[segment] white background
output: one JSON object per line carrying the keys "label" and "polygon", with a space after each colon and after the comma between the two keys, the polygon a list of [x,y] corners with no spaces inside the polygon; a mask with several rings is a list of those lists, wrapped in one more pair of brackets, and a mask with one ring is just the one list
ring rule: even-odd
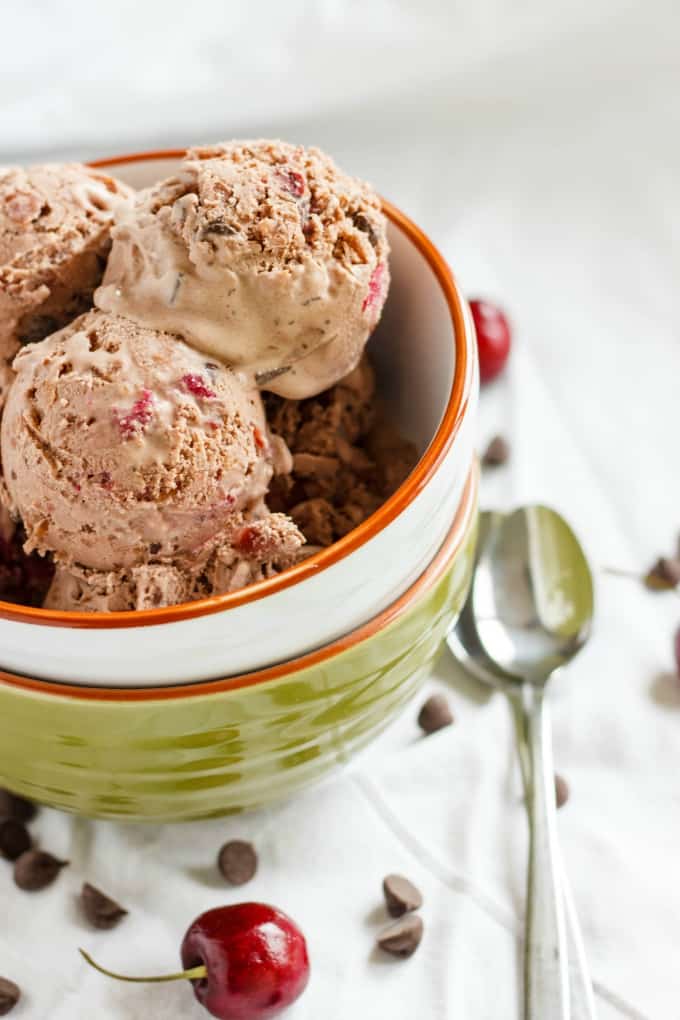
{"label": "white background", "polygon": [[[496,297],[513,315],[516,345],[509,375],[482,395],[480,440],[502,429],[513,441],[513,463],[483,482],[486,506],[540,499],[561,508],[580,533],[594,564],[638,568],[675,543],[680,525],[680,306],[678,285],[680,212],[680,17],[676,3],[603,0],[565,4],[541,0],[294,2],[41,3],[34,0],[1,8],[0,161],[86,157],[242,135],[275,135],[327,148],[347,170],[366,176],[427,230],[444,251],[468,293]],[[86,972],[74,949],[83,942],[108,965],[140,972],[173,968],[183,928],[201,909],[240,898],[222,888],[210,867],[217,847],[229,835],[254,838],[262,866],[246,896],[274,901],[299,919],[310,938],[314,979],[290,1020],[514,1019],[520,1015],[518,983],[526,833],[505,705],[479,696],[443,658],[431,685],[449,687],[459,724],[425,741],[417,739],[414,705],[350,774],[292,804],[248,818],[188,827],[124,827],[76,821],[44,811],[34,829],[45,845],[74,862],[50,890],[30,898],[14,889],[8,868],[0,869],[0,970],[27,990],[16,1020],[170,1020],[204,1015],[183,986],[125,987]],[[600,996],[600,1017],[674,1018],[680,1016],[680,847],[680,689],[672,675],[671,635],[680,615],[677,596],[648,594],[632,583],[598,574],[598,617],[595,637],[554,693],[556,756],[574,791],[558,822]],[[426,935],[417,956],[405,963],[388,962],[371,953],[385,871],[404,870],[424,889]],[[79,919],[73,901],[83,876],[101,884],[131,910],[115,932],[91,934]]]}

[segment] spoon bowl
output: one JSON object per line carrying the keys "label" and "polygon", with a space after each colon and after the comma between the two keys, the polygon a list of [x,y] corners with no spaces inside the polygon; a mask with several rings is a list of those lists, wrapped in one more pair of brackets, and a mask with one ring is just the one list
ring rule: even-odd
{"label": "spoon bowl", "polygon": [[590,635],[594,606],[592,575],[581,546],[569,525],[556,511],[544,506],[527,506],[497,520],[499,515],[492,515],[477,566],[473,591],[472,610],[480,646],[494,663],[504,671],[534,684],[544,684],[552,673],[574,657]]}

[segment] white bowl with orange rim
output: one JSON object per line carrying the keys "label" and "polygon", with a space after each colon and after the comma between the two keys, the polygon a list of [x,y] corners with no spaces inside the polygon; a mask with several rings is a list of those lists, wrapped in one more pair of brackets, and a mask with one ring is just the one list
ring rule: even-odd
{"label": "white bowl with orange rim", "polygon": [[[474,331],[467,306],[445,261],[426,236],[400,211],[385,201],[389,225],[392,284],[383,317],[369,348],[376,370],[380,395],[401,431],[416,443],[421,457],[410,476],[376,513],[338,542],[278,576],[239,591],[187,604],[136,612],[90,614],[37,609],[0,602],[0,667],[8,673],[67,684],[107,688],[156,688],[237,676],[286,662],[332,644],[390,609],[430,568],[462,514],[470,524],[475,501],[473,427],[478,390],[478,375]],[[182,151],[129,155],[97,163],[136,187],[145,186],[176,171]]]}

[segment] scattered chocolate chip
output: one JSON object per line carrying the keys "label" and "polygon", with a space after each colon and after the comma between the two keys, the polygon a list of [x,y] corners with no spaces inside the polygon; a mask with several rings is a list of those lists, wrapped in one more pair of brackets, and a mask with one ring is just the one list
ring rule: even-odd
{"label": "scattered chocolate chip", "polygon": [[415,885],[403,876],[396,874],[390,874],[383,880],[383,891],[388,912],[391,916],[396,918],[420,908],[423,902],[422,895]]}
{"label": "scattered chocolate chip", "polygon": [[255,848],[247,841],[233,840],[224,844],[220,850],[218,857],[218,868],[225,879],[232,885],[243,885],[252,879],[256,872],[258,864],[258,860]]}
{"label": "scattered chocolate chip", "polygon": [[69,862],[59,860],[47,852],[38,850],[27,850],[17,859],[14,865],[14,880],[17,886],[26,891],[38,891],[50,885],[56,878],[61,870]]}
{"label": "scattered chocolate chip", "polygon": [[489,443],[482,457],[482,464],[487,467],[504,465],[508,460],[510,455],[510,447],[508,442],[502,435],[496,435]]}
{"label": "scattered chocolate chip", "polygon": [[427,736],[453,723],[454,719],[447,700],[443,694],[436,694],[429,697],[422,706],[418,715],[417,723]]}
{"label": "scattered chocolate chip", "polygon": [[676,557],[662,557],[657,560],[644,577],[644,585],[651,590],[671,590],[677,587],[680,583],[680,559]]}
{"label": "scattered chocolate chip", "polygon": [[37,812],[37,807],[31,802],[5,789],[0,788],[0,818],[12,818],[24,822],[30,822],[35,816]]}
{"label": "scattered chocolate chip", "polygon": [[560,775],[556,773],[554,778],[555,790],[556,806],[559,810],[568,801],[570,794],[569,786],[566,780]]}
{"label": "scattered chocolate chip", "polygon": [[84,883],[81,890],[80,903],[84,914],[87,919],[95,928],[104,930],[114,928],[128,912],[116,902],[95,887],[88,883]]}
{"label": "scattered chocolate chip", "polygon": [[21,996],[21,993],[18,985],[8,979],[0,977],[0,1016],[5,1016],[11,1011],[18,1002]]}
{"label": "scattered chocolate chip", "polygon": [[15,860],[31,847],[31,836],[23,823],[15,818],[9,818],[0,823],[0,855],[11,861]]}
{"label": "scattered chocolate chip", "polygon": [[417,914],[407,914],[383,930],[378,936],[376,942],[380,948],[394,956],[402,958],[408,958],[415,952],[421,941],[423,933],[423,921]]}

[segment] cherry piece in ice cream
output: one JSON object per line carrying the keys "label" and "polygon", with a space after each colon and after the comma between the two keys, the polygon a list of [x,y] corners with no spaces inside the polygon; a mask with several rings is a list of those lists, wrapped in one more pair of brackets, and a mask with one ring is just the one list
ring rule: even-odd
{"label": "cherry piece in ice cream", "polygon": [[385,278],[385,268],[383,264],[378,264],[373,271],[368,283],[368,292],[362,304],[362,311],[371,310],[375,308],[381,309],[384,300]]}
{"label": "cherry piece in ice cream", "polygon": [[206,399],[212,399],[218,395],[207,384],[203,377],[194,373],[187,373],[182,378],[182,382],[188,392],[199,398]]}
{"label": "cherry piece in ice cream", "polygon": [[153,395],[150,390],[144,389],[127,414],[121,416],[116,408],[114,408],[114,417],[118,424],[123,439],[129,439],[144,431],[151,421],[153,416]]}
{"label": "cherry piece in ice cream", "polygon": [[124,981],[153,982],[186,979],[191,980],[197,1000],[218,1020],[270,1020],[295,1001],[306,987],[309,976],[309,962],[305,938],[293,921],[281,911],[264,904],[250,902],[210,910],[199,916],[188,928],[181,945],[182,972],[165,976],[145,978],[131,978],[108,971],[96,964],[84,951],[79,950],[87,962],[108,976]]}
{"label": "cherry piece in ice cream", "polygon": [[279,172],[279,177],[285,190],[291,194],[296,198],[301,198],[305,191],[305,177],[300,173],[293,170]]}
{"label": "cherry piece in ice cream", "polygon": [[489,302],[476,299],[469,302],[477,337],[481,382],[488,382],[495,378],[503,369],[508,358],[511,345],[511,333],[508,319],[502,310]]}

